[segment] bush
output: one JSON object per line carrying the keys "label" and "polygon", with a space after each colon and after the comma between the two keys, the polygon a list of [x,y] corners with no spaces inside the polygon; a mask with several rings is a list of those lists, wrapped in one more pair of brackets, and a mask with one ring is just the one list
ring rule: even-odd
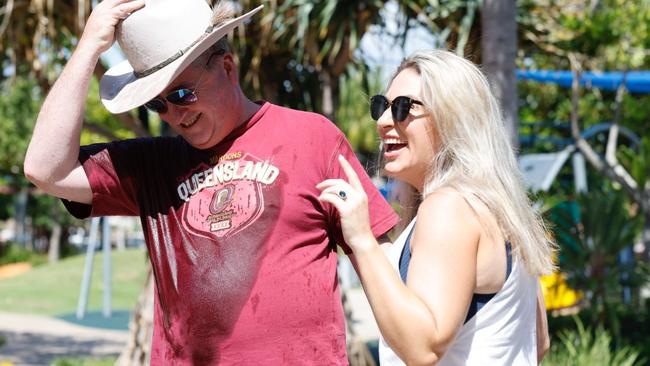
{"label": "bush", "polygon": [[[646,330],[650,328],[650,300],[646,300],[640,307],[628,306],[620,306],[615,309],[617,313],[616,317],[619,321],[620,332],[620,336],[614,336],[606,321],[599,322],[598,325],[608,329],[613,338],[610,346],[615,348],[620,346],[629,345],[640,351],[639,357],[647,360],[645,365],[650,366],[650,333]],[[576,330],[577,316],[583,324],[590,324],[594,316],[594,309],[588,308],[584,308],[575,316],[548,316],[548,322],[551,339],[551,344],[555,344],[562,343],[561,335],[567,332]]]}
{"label": "bush", "polygon": [[24,262],[29,262],[35,265],[41,264],[47,261],[46,256],[33,253],[33,252],[22,247],[16,244],[11,243],[5,246],[0,246],[0,265],[4,265],[13,263]]}
{"label": "bush", "polygon": [[612,338],[608,331],[599,326],[595,331],[590,327],[585,327],[582,322],[578,317],[574,317],[574,321],[577,329],[573,330],[564,329],[558,334],[559,342],[553,342],[552,346],[542,364],[546,366],[579,366],[583,365],[598,366],[630,366],[641,365],[646,361],[639,358],[640,353],[637,349],[630,346],[624,346],[620,345],[616,348],[612,348]]}
{"label": "bush", "polygon": [[31,252],[15,244],[10,244],[4,248],[0,248],[0,265],[21,262],[28,262],[31,256]]}

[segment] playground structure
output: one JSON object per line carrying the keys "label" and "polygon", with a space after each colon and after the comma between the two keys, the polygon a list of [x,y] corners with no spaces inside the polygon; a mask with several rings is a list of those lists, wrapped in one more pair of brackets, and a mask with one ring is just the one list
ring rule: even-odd
{"label": "playground structure", "polygon": [[[558,151],[548,153],[524,154],[519,157],[519,165],[528,185],[532,191],[548,191],[567,161],[571,158],[573,169],[573,181],[576,194],[588,192],[587,171],[584,158],[575,145],[573,138],[564,139],[558,138],[544,138],[549,142],[558,147]],[[627,91],[633,94],[645,94],[650,93],[650,71],[630,71],[628,72],[584,72],[580,74],[579,84],[588,88],[595,88],[612,91]],[[548,310],[560,310],[574,308],[584,295],[568,287],[563,273],[558,272],[552,275],[542,277],[541,282],[546,304]],[[607,122],[594,125],[580,134],[584,140],[597,140],[609,149],[616,146],[623,140],[625,144],[633,150],[637,150],[641,142],[640,138],[629,129],[616,123]],[[517,77],[521,80],[531,80],[546,83],[554,83],[566,88],[572,87],[575,75],[570,71],[530,71],[518,70]],[[631,247],[634,243],[629,243],[630,247],[619,254],[619,263],[624,264],[634,260]],[[522,138],[522,144],[532,144],[541,140],[536,134]],[[629,288],[624,288],[624,301],[628,302],[631,296]],[[563,127],[571,128],[568,123]],[[616,139],[621,135],[624,139]],[[617,136],[611,141],[612,136]]]}

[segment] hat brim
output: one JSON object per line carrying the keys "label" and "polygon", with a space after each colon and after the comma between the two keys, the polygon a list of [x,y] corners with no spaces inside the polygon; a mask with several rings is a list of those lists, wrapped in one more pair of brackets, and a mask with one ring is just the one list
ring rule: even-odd
{"label": "hat brim", "polygon": [[100,98],[107,110],[115,114],[125,112],[142,105],[152,99],[165,89],[187,66],[216,42],[264,7],[261,5],[245,14],[230,21],[217,28],[187,51],[180,57],[164,67],[149,75],[139,78],[135,76],[134,71],[128,60],[122,62],[109,69],[103,76],[100,82]]}

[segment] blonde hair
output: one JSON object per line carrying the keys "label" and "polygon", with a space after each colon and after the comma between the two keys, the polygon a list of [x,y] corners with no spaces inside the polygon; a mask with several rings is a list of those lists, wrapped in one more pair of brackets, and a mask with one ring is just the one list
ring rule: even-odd
{"label": "blonde hair", "polygon": [[534,275],[548,273],[554,268],[552,257],[555,245],[547,233],[539,213],[533,208],[524,188],[523,181],[498,104],[490,89],[487,79],[473,63],[450,52],[441,50],[418,51],[404,60],[395,72],[393,79],[403,70],[412,69],[420,75],[422,83],[421,100],[431,116],[430,121],[435,124],[434,131],[437,151],[424,182],[423,198],[440,188],[450,188],[460,193],[471,206],[477,197],[494,216],[506,239],[513,243],[528,272]]}

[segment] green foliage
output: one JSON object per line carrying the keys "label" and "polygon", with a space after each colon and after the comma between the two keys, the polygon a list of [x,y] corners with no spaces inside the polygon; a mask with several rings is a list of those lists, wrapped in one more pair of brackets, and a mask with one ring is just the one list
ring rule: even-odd
{"label": "green foliage", "polygon": [[[12,216],[14,210],[13,203],[15,199],[13,195],[4,195],[0,194],[0,221],[6,220]],[[0,185],[3,185],[3,183],[0,179]]]}
{"label": "green foliage", "polygon": [[32,78],[16,78],[13,83],[6,81],[0,85],[0,176],[9,175],[16,177],[11,183],[15,186],[20,186],[20,182],[25,182],[22,178],[22,165],[36,117],[43,96]]}
{"label": "green foliage", "polygon": [[[120,139],[135,138],[135,133],[126,127],[117,119],[115,115],[111,114],[102,104],[99,97],[99,84],[96,78],[93,78],[90,83],[88,96],[86,104],[85,120],[90,124],[101,128],[110,132],[116,137]],[[81,144],[83,145],[100,142],[106,142],[107,138],[92,132],[85,128],[82,132]]]}
{"label": "green foliage", "polygon": [[353,69],[349,69],[347,73],[341,79],[340,85],[339,106],[336,113],[336,120],[338,125],[345,134],[352,146],[355,152],[367,154],[375,153],[378,149],[378,140],[376,130],[376,122],[370,117],[369,110],[369,94],[378,92],[381,88],[381,83],[379,70],[369,74]]}
{"label": "green foliage", "polygon": [[597,366],[630,366],[643,364],[643,360],[639,359],[639,351],[632,347],[628,346],[620,346],[614,349],[612,343],[612,336],[605,330],[601,327],[597,327],[595,331],[589,327],[585,327],[578,317],[574,318],[576,330],[563,330],[559,335],[559,342],[553,342],[550,350],[541,365],[556,366],[580,366],[584,365]]}
{"label": "green foliage", "polygon": [[272,39],[277,42],[283,39],[290,48],[295,49],[296,60],[303,63],[307,58],[312,65],[334,65],[338,56],[344,54],[350,54],[356,49],[361,38],[365,32],[370,20],[374,19],[383,5],[382,1],[375,0],[363,1],[346,1],[326,0],[317,2],[302,0],[285,0],[280,3],[273,21],[273,27],[274,31]]}
{"label": "green foliage", "polygon": [[[49,240],[55,225],[61,225],[60,250],[59,254],[61,259],[71,255],[77,254],[78,249],[68,243],[67,236],[70,227],[83,225],[82,221],[75,218],[67,213],[60,199],[49,195],[41,194],[34,194],[29,196],[27,207],[27,215],[32,218],[32,232],[35,239],[42,238]],[[35,248],[36,251],[48,249],[44,247],[42,248]]]}
{"label": "green foliage", "polygon": [[[519,106],[520,130],[521,135],[534,135],[542,140],[545,138],[572,139],[569,125],[571,110],[571,90],[567,88],[562,88],[555,84],[546,84],[530,81],[523,81],[519,83],[518,92],[519,97],[522,102]],[[594,89],[584,91],[579,102],[578,109],[580,121],[583,131],[589,127],[599,123],[612,122],[616,111],[615,98],[615,91],[603,91]],[[628,128],[640,136],[650,134],[650,127],[648,110],[646,106],[650,103],[650,95],[632,95],[626,94],[623,99],[621,125]],[[557,151],[559,146],[553,145],[537,147],[531,151]],[[604,151],[604,144],[597,144],[598,151]],[[538,126],[533,130],[530,126],[544,123],[544,128]],[[544,68],[554,69],[558,67],[550,64]]]}
{"label": "green foliage", "polygon": [[640,188],[641,187],[645,187],[648,182],[648,177],[650,173],[650,137],[643,136],[640,145],[636,151],[628,147],[622,147],[619,157],[623,166],[625,166]]}
{"label": "green foliage", "polygon": [[594,190],[588,193],[579,195],[576,199],[557,206],[549,212],[548,218],[551,222],[557,242],[560,246],[560,268],[567,276],[567,280],[571,287],[585,293],[586,298],[585,305],[592,308],[592,322],[606,323],[617,337],[620,333],[620,323],[617,312],[623,304],[621,294],[624,286],[630,287],[634,292],[650,279],[647,263],[640,261],[624,264],[619,263],[618,257],[622,250],[631,246],[640,233],[642,221],[642,217],[634,212],[626,199],[625,194],[606,185],[604,191]]}
{"label": "green foliage", "polygon": [[541,49],[546,52],[539,53],[540,58],[557,57],[564,58],[569,51],[588,57],[588,69],[646,69],[649,62],[645,51],[650,48],[650,10],[650,0],[604,0],[596,2],[587,2],[579,0],[562,0],[551,2],[543,0],[523,0],[518,2],[518,21],[523,38],[522,49],[531,54]]}
{"label": "green foliage", "polygon": [[10,243],[9,245],[4,246],[0,246],[0,265],[11,264],[9,263],[27,262],[30,258],[32,253],[18,245]]}
{"label": "green foliage", "polygon": [[[646,300],[639,306],[635,306],[619,307],[617,310],[621,325],[621,329],[620,336],[613,335],[610,329],[610,334],[613,336],[610,348],[614,350],[624,346],[630,346],[640,351],[640,358],[645,359],[647,365],[650,358],[650,338],[647,330],[650,329],[650,301]],[[568,332],[576,331],[577,317],[584,324],[591,324],[594,316],[593,312],[591,308],[583,308],[577,315],[549,315],[548,320],[548,326],[551,339],[552,350],[549,354],[556,350],[561,349],[562,342],[560,338],[561,334]]]}
{"label": "green foliage", "polygon": [[9,243],[5,245],[0,245],[0,265],[4,265],[14,263],[24,262],[28,262],[36,265],[43,264],[47,260],[44,255],[39,255],[16,244],[12,243]]}
{"label": "green foliage", "polygon": [[31,195],[29,198],[27,210],[27,214],[32,217],[32,224],[37,235],[43,235],[47,236],[51,231],[55,223],[62,225],[65,228],[74,224],[81,227],[82,221],[77,219],[66,213],[65,209],[60,199],[49,195],[39,194],[41,195]]}
{"label": "green foliage", "polygon": [[[518,23],[520,38],[520,49],[517,61],[518,67],[528,69],[570,70],[568,53],[579,54],[585,71],[604,71],[642,70],[650,68],[650,58],[646,56],[650,45],[650,0],[607,0],[586,2],[579,0],[562,0],[550,2],[545,0],[518,0]],[[521,82],[518,97],[525,102],[520,105],[520,120],[526,122],[546,121],[551,122],[563,121],[568,123],[571,110],[571,90],[552,84],[542,84],[535,82]],[[612,121],[615,113],[615,92],[588,88],[582,92],[579,108],[580,120],[583,130],[596,123]],[[641,136],[650,134],[647,105],[650,101],[650,95],[625,95],[623,102],[623,114],[620,123]],[[571,136],[567,131],[542,132],[554,136],[564,132],[563,138]]]}

